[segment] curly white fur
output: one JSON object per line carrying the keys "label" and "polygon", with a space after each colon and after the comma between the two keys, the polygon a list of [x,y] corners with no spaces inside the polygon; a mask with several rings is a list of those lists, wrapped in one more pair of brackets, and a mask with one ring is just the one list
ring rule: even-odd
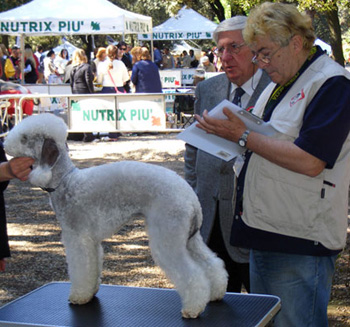
{"label": "curly white fur", "polygon": [[84,304],[90,301],[99,288],[103,257],[102,240],[109,237],[131,218],[145,216],[151,252],[155,261],[173,282],[182,300],[182,315],[186,318],[196,318],[202,312],[209,301],[220,300],[225,295],[227,283],[227,274],[223,262],[205,245],[199,231],[202,220],[201,208],[197,196],[189,185],[179,176],[172,171],[159,166],[136,162],[120,162],[84,169],[77,169],[70,159],[66,147],[67,127],[61,119],[51,114],[43,114],[26,118],[11,130],[5,141],[5,151],[12,156],[29,156],[35,159],[30,179],[32,184],[43,188],[50,192],[51,203],[62,228],[62,240],[65,248],[71,284],[70,301],[76,304]]}

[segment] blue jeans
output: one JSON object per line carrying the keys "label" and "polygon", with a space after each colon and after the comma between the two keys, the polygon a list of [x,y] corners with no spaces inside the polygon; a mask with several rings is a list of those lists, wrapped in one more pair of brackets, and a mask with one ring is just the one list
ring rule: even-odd
{"label": "blue jeans", "polygon": [[293,326],[300,327],[323,327],[328,326],[327,309],[330,296],[333,275],[337,256],[327,256],[321,257],[280,253],[274,252],[251,250],[250,259],[250,273],[251,293],[266,294],[278,296],[281,300],[281,311],[276,315],[274,326],[279,327],[289,327]]}

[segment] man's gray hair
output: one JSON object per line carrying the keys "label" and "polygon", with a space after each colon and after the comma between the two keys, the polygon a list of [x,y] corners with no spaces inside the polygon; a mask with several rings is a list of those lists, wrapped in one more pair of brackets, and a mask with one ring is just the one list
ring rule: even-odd
{"label": "man's gray hair", "polygon": [[244,29],[246,24],[247,18],[246,16],[237,16],[239,15],[232,17],[221,22],[218,26],[213,33],[213,38],[216,43],[218,43],[219,33],[229,31],[242,30]]}

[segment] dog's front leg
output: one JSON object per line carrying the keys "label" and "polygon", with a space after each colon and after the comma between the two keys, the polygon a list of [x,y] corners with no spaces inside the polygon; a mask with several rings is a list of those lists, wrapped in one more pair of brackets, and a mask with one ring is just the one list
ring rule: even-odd
{"label": "dog's front leg", "polygon": [[100,283],[100,277],[102,269],[103,251],[101,244],[92,239],[89,235],[72,235],[70,234],[68,238],[67,235],[63,235],[63,242],[65,246],[67,265],[68,263],[68,270],[71,283],[71,287],[69,301],[74,304],[84,304],[89,302],[98,291]]}

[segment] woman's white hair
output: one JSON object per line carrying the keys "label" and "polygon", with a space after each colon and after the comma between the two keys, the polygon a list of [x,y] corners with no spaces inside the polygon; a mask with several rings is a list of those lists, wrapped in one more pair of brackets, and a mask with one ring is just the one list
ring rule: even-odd
{"label": "woman's white hair", "polygon": [[246,24],[247,18],[246,16],[237,16],[239,15],[232,17],[221,22],[218,26],[213,33],[213,38],[216,43],[218,43],[219,33],[229,31],[242,30],[244,29]]}

